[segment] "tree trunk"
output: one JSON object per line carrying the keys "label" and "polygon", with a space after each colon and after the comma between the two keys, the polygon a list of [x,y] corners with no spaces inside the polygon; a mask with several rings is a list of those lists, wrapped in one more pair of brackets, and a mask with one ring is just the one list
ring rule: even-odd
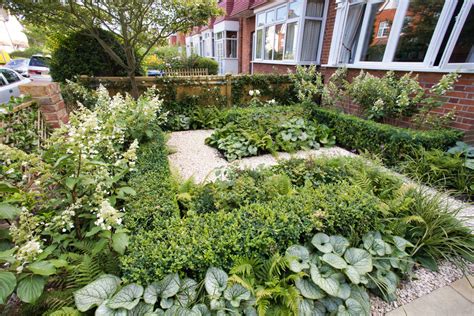
{"label": "tree trunk", "polygon": [[137,82],[135,76],[135,70],[131,71],[129,71],[129,76],[131,87],[131,94],[133,98],[137,99],[139,96],[139,92]]}

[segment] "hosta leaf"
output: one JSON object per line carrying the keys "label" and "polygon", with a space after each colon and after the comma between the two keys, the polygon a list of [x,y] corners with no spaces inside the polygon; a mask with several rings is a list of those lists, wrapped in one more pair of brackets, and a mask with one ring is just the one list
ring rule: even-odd
{"label": "hosta leaf", "polygon": [[406,247],[415,247],[411,243],[403,238],[398,236],[394,236],[393,239],[395,245],[397,249],[403,252],[405,251]]}
{"label": "hosta leaf", "polygon": [[214,267],[212,267],[207,270],[205,278],[205,286],[206,290],[209,295],[219,297],[226,288],[227,286],[228,275],[222,270]]}
{"label": "hosta leaf", "polygon": [[309,251],[306,247],[298,245],[294,245],[289,247],[286,251],[286,257],[289,263],[289,267],[291,271],[296,272],[300,272],[305,269],[309,269],[309,260],[310,258]]}
{"label": "hosta leaf", "polygon": [[354,267],[357,272],[361,275],[365,274],[371,271],[373,267],[372,264],[372,258],[370,254],[366,251],[362,249],[356,248],[350,248],[344,253],[344,258],[348,264]]}
{"label": "hosta leaf", "polygon": [[369,296],[366,290],[365,289],[358,286],[351,286],[351,293],[350,298],[354,299],[355,300],[360,304],[362,308],[362,312],[358,315],[364,315],[369,316],[371,311],[371,305],[369,300]]}
{"label": "hosta leaf", "polygon": [[95,306],[99,306],[107,299],[113,295],[116,291],[121,281],[118,277],[111,275],[105,275],[87,285],[74,293],[74,298],[76,306],[80,312],[84,312]]}
{"label": "hosta leaf", "polygon": [[20,209],[7,203],[0,203],[0,219],[4,219],[11,220],[15,219],[20,213],[21,212]]}
{"label": "hosta leaf", "polygon": [[295,285],[296,287],[300,292],[303,297],[314,300],[318,300],[324,297],[325,297],[325,293],[315,284],[310,280],[306,278],[300,278],[295,281]]}
{"label": "hosta leaf", "polygon": [[200,316],[210,316],[211,314],[208,308],[205,304],[196,304],[198,305],[194,305],[192,309],[194,312],[198,312]]}
{"label": "hosta leaf", "polygon": [[323,303],[322,303],[318,301],[316,302],[315,302],[313,311],[312,316],[325,316],[326,314],[326,309]]}
{"label": "hosta leaf", "polygon": [[310,300],[306,299],[302,299],[299,301],[298,308],[298,316],[310,316],[314,315],[312,313],[314,309],[314,302]]}
{"label": "hosta leaf", "polygon": [[129,237],[127,233],[122,232],[120,233],[114,233],[112,236],[112,246],[115,251],[120,254],[123,255],[129,243]]}
{"label": "hosta leaf", "polygon": [[221,299],[211,299],[210,304],[210,309],[215,311],[216,310],[224,309],[225,307],[225,301]]}
{"label": "hosta leaf", "polygon": [[153,283],[147,286],[144,292],[143,298],[144,298],[145,303],[154,305],[157,301],[159,296],[160,296],[161,290],[160,286],[158,282],[153,282]]}
{"label": "hosta leaf", "polygon": [[7,299],[11,294],[14,290],[17,284],[15,275],[11,272],[4,271],[0,271],[0,305],[2,305],[6,303]]}
{"label": "hosta leaf", "polygon": [[327,263],[333,267],[337,269],[343,269],[347,267],[347,264],[343,258],[338,255],[331,253],[327,253],[322,256],[322,260]]}
{"label": "hosta leaf", "polygon": [[336,316],[351,316],[349,312],[345,306],[343,305],[339,305],[338,307]]}
{"label": "hosta leaf", "polygon": [[46,261],[38,261],[33,263],[28,266],[28,269],[35,274],[39,275],[48,276],[53,274],[57,271],[56,270],[55,266],[50,262]]}
{"label": "hosta leaf", "polygon": [[128,311],[128,312],[127,316],[142,316],[153,312],[153,305],[144,303],[145,302],[139,302],[132,310]]}
{"label": "hosta leaf", "polygon": [[16,293],[21,300],[22,301],[28,303],[34,303],[41,295],[43,291],[45,283],[45,279],[43,277],[36,275],[32,275],[34,276],[29,276],[19,281]]}
{"label": "hosta leaf", "polygon": [[195,300],[197,296],[197,289],[198,285],[197,282],[189,278],[185,278],[181,283],[180,289],[176,296],[177,301],[181,306],[186,307],[187,305]]}
{"label": "hosta leaf", "polygon": [[383,291],[389,294],[395,293],[398,283],[398,278],[396,274],[392,271],[377,270],[376,276],[378,281],[382,283],[383,285],[382,284]]}
{"label": "hosta leaf", "polygon": [[165,311],[161,310],[163,309],[158,308],[156,309],[152,312],[147,313],[146,312],[144,316],[163,316],[165,315]]}
{"label": "hosta leaf", "polygon": [[177,273],[173,273],[175,274],[169,274],[160,282],[161,296],[163,298],[169,298],[175,296],[178,292],[180,288],[180,279]]}
{"label": "hosta leaf", "polygon": [[129,310],[133,309],[138,303],[140,299],[143,294],[144,290],[142,286],[135,284],[129,284],[123,288],[110,299],[107,305],[112,309],[116,309],[123,308]]}
{"label": "hosta leaf", "polygon": [[320,301],[324,306],[327,310],[329,312],[335,312],[338,308],[343,302],[342,300],[336,297],[327,297],[320,300]]}
{"label": "hosta leaf", "polygon": [[332,296],[337,296],[338,293],[340,289],[340,285],[339,281],[332,276],[326,277],[323,276],[320,272],[317,266],[313,264],[311,264],[310,272],[312,281],[324,291],[328,294]]}
{"label": "hosta leaf", "polygon": [[224,293],[224,298],[229,301],[232,306],[236,308],[240,306],[241,301],[250,299],[251,293],[245,288],[239,284],[235,284],[225,290]]}
{"label": "hosta leaf", "polygon": [[330,240],[329,236],[323,233],[317,233],[312,239],[311,243],[320,251],[324,253],[329,253],[333,250],[333,246],[330,242]]}
{"label": "hosta leaf", "polygon": [[347,248],[350,244],[348,240],[345,238],[341,236],[330,236],[329,239],[330,243],[332,246],[334,252],[339,255],[342,256]]}
{"label": "hosta leaf", "polygon": [[351,282],[351,283],[355,284],[359,284],[360,282],[360,276],[357,270],[352,266],[347,266],[346,270],[345,268],[344,271],[344,272]]}
{"label": "hosta leaf", "polygon": [[351,316],[356,316],[367,315],[369,314],[366,314],[361,304],[356,300],[352,298],[348,298],[345,303],[347,310]]}

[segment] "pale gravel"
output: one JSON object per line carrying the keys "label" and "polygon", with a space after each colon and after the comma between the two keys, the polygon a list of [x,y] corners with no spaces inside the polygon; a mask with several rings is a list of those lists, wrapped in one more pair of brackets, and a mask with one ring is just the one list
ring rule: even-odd
{"label": "pale gravel", "polygon": [[[331,157],[345,156],[350,158],[357,155],[339,147],[323,148],[318,150],[300,151],[293,154],[279,153],[275,156],[265,155],[240,159],[230,163],[215,149],[205,144],[205,139],[212,134],[214,130],[194,130],[190,131],[174,132],[169,134],[169,139],[167,143],[171,153],[168,157],[172,168],[184,179],[192,178],[198,183],[216,180],[216,170],[222,170],[232,165],[241,168],[257,168],[261,166],[269,166],[276,165],[279,160],[285,160],[294,157],[302,158]],[[434,272],[424,268],[418,268],[415,272],[415,277],[408,281],[403,281],[397,292],[397,301],[388,303],[371,294],[372,315],[381,315],[408,303],[439,288],[447,285],[463,277],[463,272],[449,261],[439,264],[439,272]],[[445,195],[443,200],[453,209],[462,208],[458,216],[470,227],[474,227],[474,206]],[[437,190],[423,186],[428,194],[437,194]],[[474,265],[470,264],[468,274],[474,274]],[[415,183],[409,179],[398,174],[405,182]],[[394,173],[392,170],[385,169],[389,172]]]}

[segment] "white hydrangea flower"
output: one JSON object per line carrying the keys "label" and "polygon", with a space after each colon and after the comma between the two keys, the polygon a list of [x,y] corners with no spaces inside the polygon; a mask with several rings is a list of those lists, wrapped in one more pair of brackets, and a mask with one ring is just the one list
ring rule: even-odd
{"label": "white hydrangea flower", "polygon": [[113,226],[121,225],[122,221],[121,218],[123,214],[121,213],[110,204],[108,200],[104,200],[101,204],[101,208],[99,210],[97,214],[97,220],[95,221],[95,225],[102,228],[104,230],[111,230]]}

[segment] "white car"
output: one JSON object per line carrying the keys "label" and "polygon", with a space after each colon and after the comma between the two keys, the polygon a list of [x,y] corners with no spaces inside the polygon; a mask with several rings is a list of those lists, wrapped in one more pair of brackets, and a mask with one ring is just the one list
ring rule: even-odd
{"label": "white car", "polygon": [[27,78],[22,77],[21,75],[14,71],[10,69],[0,67],[0,104],[8,103],[11,97],[19,97],[20,95],[19,86],[23,84],[29,83],[31,80]]}
{"label": "white car", "polygon": [[51,58],[46,56],[38,55],[34,55],[29,59],[28,72],[29,78],[33,81],[46,81],[50,82],[52,79],[49,73],[50,71],[49,66]]}

